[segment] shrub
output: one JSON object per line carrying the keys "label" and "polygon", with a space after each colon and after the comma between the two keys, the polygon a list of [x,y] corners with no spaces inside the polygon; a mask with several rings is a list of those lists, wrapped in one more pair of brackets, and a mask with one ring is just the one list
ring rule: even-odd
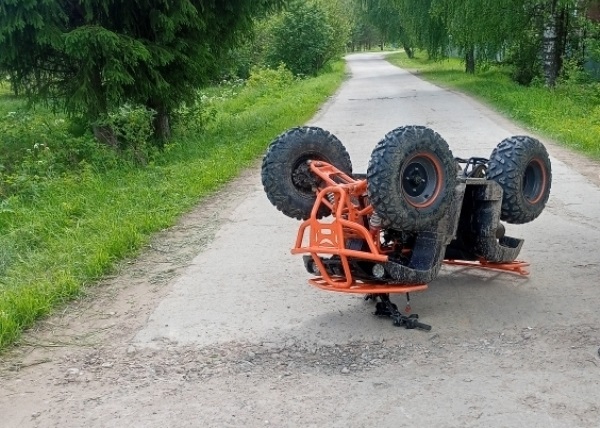
{"label": "shrub", "polygon": [[524,35],[521,39],[516,42],[511,48],[508,53],[506,62],[514,67],[511,76],[512,80],[524,86],[529,86],[537,78],[541,76],[541,64],[539,54],[541,49],[539,41],[533,35]]}
{"label": "shrub", "polygon": [[156,112],[143,106],[126,104],[108,113],[108,115],[97,123],[95,129],[100,131],[108,129],[107,138],[103,140],[107,142],[119,151],[121,155],[125,159],[141,164],[146,164],[152,155],[156,150],[153,137],[154,132],[153,127],[153,122]]}
{"label": "shrub", "polygon": [[296,75],[315,75],[331,59],[338,53],[338,45],[335,39],[335,32],[329,23],[326,11],[315,3],[296,2],[273,23],[272,32],[272,42],[268,49],[266,63],[272,67],[276,67],[282,62]]}
{"label": "shrub", "polygon": [[285,64],[281,63],[276,69],[261,67],[254,67],[251,71],[250,76],[246,83],[248,88],[254,90],[260,88],[268,88],[272,93],[293,83],[295,78],[292,72],[287,68]]}

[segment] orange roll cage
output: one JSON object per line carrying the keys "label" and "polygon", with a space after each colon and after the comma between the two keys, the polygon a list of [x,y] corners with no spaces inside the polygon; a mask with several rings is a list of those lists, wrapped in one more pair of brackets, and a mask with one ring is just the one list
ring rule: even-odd
{"label": "orange roll cage", "polygon": [[[320,180],[319,188],[314,189],[317,196],[309,218],[300,224],[292,254],[310,254],[317,271],[317,276],[309,280],[309,284],[325,290],[348,293],[369,294],[406,293],[427,290],[427,284],[407,284],[370,281],[354,278],[350,265],[350,259],[354,259],[376,263],[387,263],[389,258],[381,242],[380,229],[369,225],[369,219],[374,211],[369,201],[366,180],[350,177],[329,163],[322,161],[310,161],[309,168]],[[506,263],[493,263],[486,261],[444,260],[444,264],[497,270],[527,276],[529,263],[518,261]],[[329,274],[320,255],[329,255],[339,257],[344,272],[340,275]],[[368,250],[359,250],[347,248],[347,240],[353,238],[364,241]],[[320,218],[321,206],[327,206],[332,213],[332,217]]]}

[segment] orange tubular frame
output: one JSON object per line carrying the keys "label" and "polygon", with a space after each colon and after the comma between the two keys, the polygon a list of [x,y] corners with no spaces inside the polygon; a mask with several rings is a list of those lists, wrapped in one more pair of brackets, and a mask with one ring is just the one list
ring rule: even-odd
{"label": "orange tubular frame", "polygon": [[[301,223],[294,248],[291,250],[292,254],[309,254],[321,275],[307,281],[312,285],[325,290],[349,293],[370,294],[405,293],[425,290],[429,287],[425,284],[392,284],[360,281],[353,278],[350,265],[350,258],[378,263],[388,262],[388,257],[382,249],[378,230],[374,231],[369,229],[368,218],[374,211],[367,199],[367,181],[363,179],[358,180],[347,175],[328,163],[320,161],[311,161],[309,165],[311,171],[323,181],[325,187],[318,191],[317,197],[309,218]],[[474,261],[447,259],[443,262],[448,265],[486,269],[511,273],[525,276],[529,274],[529,262],[517,261],[505,263],[495,263],[484,260]],[[327,271],[320,255],[336,255],[340,257],[344,275],[330,275]],[[346,249],[346,239],[354,237],[362,240],[368,244],[368,251]],[[328,207],[333,214],[332,218],[319,219],[319,210],[323,205]]]}
{"label": "orange tubular frame", "polygon": [[[353,258],[380,263],[388,262],[388,256],[382,253],[378,234],[374,235],[367,227],[367,216],[373,213],[371,204],[360,204],[367,196],[367,180],[357,180],[345,174],[326,162],[313,161],[309,164],[311,171],[323,180],[326,186],[318,194],[309,219],[303,222],[300,226],[294,248],[291,250],[292,254],[310,253],[321,275],[308,281],[310,284],[325,290],[364,294],[375,293],[404,293],[425,290],[428,285],[384,284],[366,283],[357,281],[352,277],[349,258]],[[340,257],[344,273],[344,276],[332,276],[328,274],[319,254],[336,255]],[[353,250],[346,248],[346,239],[353,236],[364,240],[368,245],[369,251]],[[321,205],[327,206],[333,214],[333,220],[325,222],[317,217]],[[302,245],[308,235],[308,246]]]}
{"label": "orange tubular frame", "polygon": [[473,261],[448,259],[444,260],[444,264],[453,266],[468,267],[514,273],[523,276],[528,276],[530,272],[527,268],[530,266],[530,263],[516,260],[512,262],[500,263],[489,262],[485,260]]}

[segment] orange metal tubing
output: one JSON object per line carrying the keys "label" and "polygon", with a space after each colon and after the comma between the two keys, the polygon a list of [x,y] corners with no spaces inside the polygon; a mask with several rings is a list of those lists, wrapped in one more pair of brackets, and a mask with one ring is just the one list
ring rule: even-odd
{"label": "orange metal tubing", "polygon": [[[388,256],[382,251],[379,234],[368,229],[367,217],[373,213],[373,208],[367,201],[367,180],[357,180],[347,175],[328,163],[320,161],[311,161],[310,170],[323,181],[324,185],[318,192],[310,217],[300,225],[292,254],[310,254],[321,275],[307,281],[312,285],[323,290],[359,294],[406,293],[426,290],[428,286],[424,283],[415,285],[362,282],[353,278],[350,267],[350,258],[380,263],[388,262]],[[475,261],[453,260],[448,259],[443,262],[448,265],[487,269],[513,273],[525,276],[529,274],[527,262],[517,261],[506,263],[494,263],[483,260]],[[343,275],[328,275],[320,255],[327,254],[339,256],[342,265]],[[367,243],[368,251],[347,249],[345,240],[350,237],[356,237]],[[319,209],[323,205],[327,206],[333,215],[331,220],[318,220]],[[307,241],[307,245],[302,244]]]}
{"label": "orange metal tubing", "polygon": [[516,261],[505,263],[499,263],[489,262],[485,260],[474,261],[456,260],[449,259],[444,261],[445,264],[450,265],[493,270],[518,274],[524,276],[529,275],[530,271],[526,268],[530,266],[530,263],[522,261]]}
{"label": "orange metal tubing", "polygon": [[[310,164],[311,170],[325,182],[328,186],[319,191],[309,219],[303,222],[299,229],[295,246],[292,250],[292,254],[309,253],[312,257],[320,272],[323,280],[339,289],[349,289],[356,284],[352,275],[349,262],[349,257],[376,262],[388,262],[388,257],[379,252],[379,242],[375,243],[375,238],[366,227],[360,224],[366,222],[366,216],[373,211],[370,205],[361,208],[358,204],[358,199],[366,196],[366,180],[356,180],[340,171],[326,162],[315,161]],[[334,254],[340,257],[344,273],[344,277],[331,278],[318,254]],[[350,233],[362,239],[368,244],[369,251],[350,250],[345,247],[345,240]],[[322,204],[328,206],[333,214],[333,220],[329,222],[318,220],[318,213]],[[308,234],[308,246],[303,246],[303,241]]]}
{"label": "orange metal tubing", "polygon": [[396,284],[385,284],[377,285],[377,284],[353,283],[350,287],[340,288],[321,277],[317,277],[308,280],[309,284],[319,288],[323,290],[356,294],[370,294],[409,293],[426,290],[429,287],[425,284],[412,285]]}

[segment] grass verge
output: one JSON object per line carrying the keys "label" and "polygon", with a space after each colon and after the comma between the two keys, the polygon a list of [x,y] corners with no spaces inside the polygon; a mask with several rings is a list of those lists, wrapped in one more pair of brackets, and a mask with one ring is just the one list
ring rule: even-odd
{"label": "grass verge", "polygon": [[537,86],[524,87],[510,80],[508,67],[491,66],[486,70],[471,76],[464,72],[464,66],[458,58],[436,62],[420,58],[410,59],[402,52],[386,57],[393,64],[411,70],[418,71],[419,75],[430,81],[443,84],[480,98],[493,106],[503,113],[534,131],[549,137],[596,160],[600,160],[600,83],[561,83],[554,89]]}
{"label": "grass verge", "polygon": [[80,294],[84,288],[112,270],[118,260],[135,255],[154,232],[173,225],[180,216],[256,160],[273,138],[287,128],[304,123],[336,89],[344,78],[344,63],[334,64],[329,72],[315,78],[290,82],[264,81],[248,85],[238,93],[211,103],[212,116],[202,133],[181,132],[160,156],[144,168],[126,167],[100,172],[89,166],[82,173],[62,176],[43,183],[34,194],[10,197],[0,202],[0,349],[18,340],[22,331],[58,306]]}

